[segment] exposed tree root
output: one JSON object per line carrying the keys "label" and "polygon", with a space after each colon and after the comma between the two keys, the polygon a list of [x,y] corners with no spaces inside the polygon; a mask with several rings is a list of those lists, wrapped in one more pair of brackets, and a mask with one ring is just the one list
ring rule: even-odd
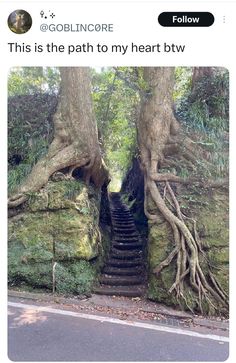
{"label": "exposed tree root", "polygon": [[[76,162],[76,166],[82,166],[87,163],[89,157],[82,157],[79,163],[76,157],[72,151],[71,155],[68,150],[61,150],[60,153],[50,160],[48,156],[40,160],[33,168],[31,172],[24,182],[19,188],[16,194],[12,196],[8,199],[8,208],[14,208],[25,202],[28,198],[27,194],[33,192],[40,190],[48,181],[51,175],[57,171],[64,168],[68,167],[72,165]],[[71,151],[73,150],[71,147]]]}
{"label": "exposed tree root", "polygon": [[160,193],[156,184],[153,180],[149,180],[147,184],[151,195],[157,207],[165,218],[169,223],[173,232],[175,245],[173,249],[166,259],[159,264],[153,271],[157,275],[161,272],[163,268],[167,267],[176,256],[176,274],[174,284],[169,288],[169,293],[175,292],[178,300],[184,300],[187,305],[187,300],[185,295],[184,286],[187,276],[191,287],[198,297],[197,301],[199,309],[204,314],[203,302],[205,302],[216,310],[217,309],[216,304],[220,304],[223,306],[227,306],[227,298],[226,294],[217,282],[212,272],[209,273],[210,281],[208,281],[201,267],[199,259],[199,255],[204,253],[201,248],[201,243],[198,236],[196,228],[196,221],[192,220],[193,224],[193,232],[191,232],[184,221],[184,217],[181,211],[179,204],[169,183],[166,181],[167,190],[175,208],[176,215],[167,207]]}
{"label": "exposed tree root", "polygon": [[108,172],[103,162],[99,146],[97,128],[93,113],[91,94],[89,70],[86,68],[75,68],[61,68],[61,87],[60,98],[56,112],[53,118],[54,126],[54,138],[49,147],[47,155],[39,160],[33,168],[31,172],[24,182],[18,189],[15,194],[9,198],[8,204],[9,208],[14,208],[20,205],[26,201],[29,193],[38,191],[47,183],[49,179],[54,173],[63,169],[68,168],[70,177],[75,168],[83,167],[83,174],[84,180],[87,184],[92,180],[96,187],[100,188],[104,183],[108,182]]}
{"label": "exposed tree root", "polygon": [[169,173],[156,173],[156,172],[150,175],[152,180],[159,182],[172,182],[186,184],[190,184],[194,183],[195,185],[214,188],[228,187],[229,183],[229,179],[228,178],[224,178],[216,180],[204,180],[204,181],[197,178],[185,178]]}
{"label": "exposed tree root", "polygon": [[[215,278],[210,268],[206,263],[206,259],[197,230],[196,221],[184,215],[181,211],[180,206],[170,183],[193,184],[200,187],[218,187],[227,186],[229,180],[225,179],[214,181],[206,180],[197,174],[199,168],[212,169],[209,152],[183,133],[173,114],[172,101],[172,93],[174,81],[174,72],[172,68],[155,68],[149,67],[144,69],[144,78],[150,90],[150,96],[142,99],[142,105],[137,125],[141,167],[143,171],[145,184],[145,192],[144,211],[151,224],[160,221],[160,214],[171,227],[174,245],[172,250],[169,254],[153,271],[158,277],[162,270],[171,264],[175,266],[175,278],[169,289],[169,293],[174,293],[180,304],[184,303],[191,311],[195,304],[201,312],[216,310],[219,306],[227,308],[227,296]],[[160,173],[161,167],[170,166],[177,170],[181,164],[187,165],[189,170],[193,170],[193,176],[184,178],[172,173]],[[150,212],[148,206],[151,199],[160,213]],[[164,191],[162,196],[158,188],[158,183]],[[194,301],[193,305],[189,303],[189,294]],[[202,259],[207,266],[203,272]]]}

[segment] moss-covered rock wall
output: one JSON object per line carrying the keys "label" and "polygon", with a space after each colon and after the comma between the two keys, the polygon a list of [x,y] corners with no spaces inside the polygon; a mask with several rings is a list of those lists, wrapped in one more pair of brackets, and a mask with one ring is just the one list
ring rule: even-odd
{"label": "moss-covered rock wall", "polygon": [[[206,257],[201,263],[204,271],[207,275],[209,267],[214,274],[217,281],[228,294],[229,290],[229,264],[228,207],[228,195],[226,191],[222,190],[202,190],[180,187],[178,197],[183,213],[197,221],[197,228]],[[171,264],[163,269],[157,277],[153,272],[153,269],[166,258],[173,248],[173,243],[170,228],[159,214],[159,220],[155,225],[149,224],[148,260],[149,272],[149,279],[147,295],[152,300],[169,305],[175,306],[179,305],[175,297],[174,293],[168,293],[175,279],[175,264]],[[195,309],[196,305],[192,291],[190,288],[187,294],[187,301],[190,308]],[[156,209],[149,201],[149,210]],[[181,307],[186,309],[186,304]]]}
{"label": "moss-covered rock wall", "polygon": [[56,288],[56,292],[69,293],[85,293],[90,291],[100,265],[104,251],[101,234],[99,229],[100,195],[92,186],[86,186],[83,182],[76,180],[63,180],[56,182],[50,181],[41,191],[30,195],[27,204],[23,210],[15,216],[9,218],[9,263],[8,267],[9,273],[9,282],[12,287],[23,283],[34,288],[44,288],[52,290],[53,270],[53,264]]}

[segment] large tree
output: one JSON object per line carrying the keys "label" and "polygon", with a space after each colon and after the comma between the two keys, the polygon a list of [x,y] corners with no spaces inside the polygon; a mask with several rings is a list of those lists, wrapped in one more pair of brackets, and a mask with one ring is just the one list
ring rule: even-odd
{"label": "large tree", "polygon": [[[154,269],[154,274],[159,275],[163,268],[176,261],[176,275],[169,292],[175,292],[178,300],[184,300],[188,306],[185,291],[185,281],[196,294],[200,311],[204,302],[210,305],[217,303],[227,306],[227,299],[226,295],[215,279],[210,270],[206,277],[201,266],[200,257],[204,254],[197,231],[196,222],[191,219],[192,227],[186,221],[186,217],[182,212],[174,191],[172,183],[188,183],[193,182],[199,185],[206,183],[213,185],[223,184],[227,181],[203,181],[201,175],[197,178],[184,178],[167,172],[161,173],[162,167],[168,168],[177,162],[171,156],[179,158],[178,164],[185,160],[188,165],[192,165],[202,158],[205,164],[208,164],[207,155],[204,150],[188,137],[184,133],[174,115],[172,98],[174,83],[174,68],[160,67],[146,67],[143,73],[146,92],[143,91],[140,116],[137,121],[138,141],[140,153],[141,166],[144,174],[145,186],[145,196],[144,207],[146,215],[150,222],[154,223],[158,221],[158,217],[154,212],[150,213],[148,200],[151,200],[170,226],[173,234],[173,249],[164,261]],[[171,201],[172,209],[167,205],[161,192],[161,188]]]}
{"label": "large tree", "polygon": [[54,137],[52,142],[49,147],[48,152],[43,158],[38,161],[25,181],[18,189],[14,195],[10,196],[8,205],[11,208],[18,206],[27,200],[27,194],[38,190],[47,183],[48,179],[56,172],[66,168],[70,176],[75,168],[82,167],[84,179],[88,184],[90,180],[99,188],[108,180],[108,173],[102,159],[98,141],[97,128],[93,110],[91,94],[90,77],[90,72],[88,68],[76,67],[73,68],[67,67],[60,68],[61,80],[61,88],[57,110],[53,118],[54,130]]}

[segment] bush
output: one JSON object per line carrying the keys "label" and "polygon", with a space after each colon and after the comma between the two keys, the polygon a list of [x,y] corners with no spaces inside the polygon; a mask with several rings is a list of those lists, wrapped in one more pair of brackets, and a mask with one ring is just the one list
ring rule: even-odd
{"label": "bush", "polygon": [[228,131],[229,125],[229,75],[227,70],[218,70],[210,77],[203,77],[195,82],[193,90],[190,88],[183,94],[183,96],[176,101],[176,107],[177,115],[181,122],[184,123],[187,128],[192,128],[202,132],[223,131]]}

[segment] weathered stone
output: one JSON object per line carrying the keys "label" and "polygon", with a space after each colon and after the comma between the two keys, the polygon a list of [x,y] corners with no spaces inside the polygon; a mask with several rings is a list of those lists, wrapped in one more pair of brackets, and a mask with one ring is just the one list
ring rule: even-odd
{"label": "weathered stone", "polygon": [[85,199],[87,195],[86,188],[83,184],[77,181],[69,180],[62,180],[64,181],[55,182],[49,181],[47,185],[38,192],[32,193],[29,195],[29,199],[27,203],[27,209],[33,212],[53,210],[68,209],[73,208],[75,201],[76,196],[81,194],[81,200]]}
{"label": "weathered stone", "polygon": [[149,266],[151,271],[162,261],[168,256],[168,253],[170,253],[173,246],[170,240],[171,236],[170,230],[167,224],[165,223],[160,224],[162,225],[153,225],[149,226],[149,237],[148,252]]}
{"label": "weathered stone", "polygon": [[96,277],[96,267],[89,262],[81,260],[73,263],[58,263],[55,268],[55,274],[56,288],[58,293],[68,293],[85,294],[91,291],[92,284],[93,284]]}
{"label": "weathered stone", "polygon": [[150,225],[149,228],[148,258],[149,264],[149,281],[147,294],[150,299],[156,301],[160,302],[164,302],[168,305],[176,305],[176,300],[174,294],[170,294],[168,291],[172,285],[175,277],[175,272],[172,265],[171,265],[166,268],[156,277],[153,273],[154,268],[160,264],[168,255],[173,247],[171,240],[171,235],[169,227],[166,223],[163,223],[158,225]]}
{"label": "weathered stone", "polygon": [[[23,213],[15,217],[9,219],[9,273],[11,283],[15,282],[24,281],[37,287],[42,285],[51,289],[52,287],[52,262],[55,261],[59,263],[64,274],[67,277],[71,274],[73,280],[72,268],[64,265],[70,260],[70,264],[80,263],[82,259],[88,261],[97,257],[101,248],[100,234],[98,225],[99,221],[99,194],[91,187],[87,187],[83,182],[67,181],[49,182],[40,192],[31,194],[26,208]],[[77,284],[71,283],[71,290],[78,290]],[[58,287],[59,291],[65,289]]]}

